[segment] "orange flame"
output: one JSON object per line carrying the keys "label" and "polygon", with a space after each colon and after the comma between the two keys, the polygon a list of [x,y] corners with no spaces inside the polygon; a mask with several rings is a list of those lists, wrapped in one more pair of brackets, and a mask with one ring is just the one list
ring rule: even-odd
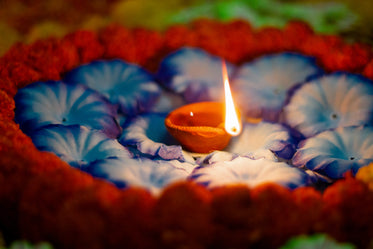
{"label": "orange flame", "polygon": [[226,132],[233,136],[236,136],[240,134],[241,130],[241,123],[234,104],[230,88],[229,83],[228,75],[226,65],[224,60],[223,63],[222,70],[223,76],[225,95],[225,128]]}

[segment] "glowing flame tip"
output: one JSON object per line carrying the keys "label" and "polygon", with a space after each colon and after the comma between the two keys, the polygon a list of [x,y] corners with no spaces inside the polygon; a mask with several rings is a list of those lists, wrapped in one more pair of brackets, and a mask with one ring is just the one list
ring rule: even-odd
{"label": "glowing flame tip", "polygon": [[224,84],[225,96],[225,128],[226,132],[233,136],[236,136],[240,134],[241,130],[241,123],[234,104],[230,88],[229,83],[228,75],[226,66],[225,61],[223,61],[222,70]]}

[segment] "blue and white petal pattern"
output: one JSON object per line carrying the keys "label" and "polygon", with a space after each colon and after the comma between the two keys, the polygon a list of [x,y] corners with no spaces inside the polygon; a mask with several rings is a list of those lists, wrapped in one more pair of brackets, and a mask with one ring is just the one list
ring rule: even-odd
{"label": "blue and white petal pattern", "polygon": [[119,140],[122,145],[129,146],[135,146],[141,153],[156,157],[159,157],[166,160],[172,160],[174,159],[184,161],[189,160],[188,155],[183,151],[181,146],[178,143],[167,131],[164,122],[166,115],[162,114],[150,113],[152,114],[146,114],[140,115],[128,121]]}
{"label": "blue and white petal pattern", "polygon": [[[216,56],[209,54],[202,49],[185,47],[167,56],[161,63],[158,72],[158,79],[168,88],[176,93],[181,94],[188,103],[204,101],[221,101],[224,97],[224,93],[222,73],[222,59]],[[228,62],[227,65],[228,76],[231,76],[234,70],[234,66]]]}
{"label": "blue and white petal pattern", "polygon": [[220,161],[205,167],[197,167],[191,175],[190,178],[196,182],[201,184],[211,189],[217,187],[230,185],[243,184],[252,187],[265,183],[271,182],[293,189],[297,187],[309,185],[310,181],[309,176],[301,170],[290,166],[283,162],[275,162],[264,159],[264,158],[255,160],[245,157],[238,157],[230,161]]}
{"label": "blue and white petal pattern", "polygon": [[156,195],[160,193],[165,186],[180,181],[185,181],[189,175],[188,170],[180,167],[176,167],[170,162],[162,160],[153,160],[142,158],[141,160],[129,159],[123,159],[117,160],[108,165],[102,164],[102,161],[97,161],[90,169],[90,173],[95,176],[103,178],[112,182],[118,187],[123,188],[131,186],[143,187],[147,189],[152,193]]}
{"label": "blue and white petal pattern", "polygon": [[117,104],[122,113],[130,115],[135,115],[146,111],[151,108],[158,98],[161,92],[161,88],[155,81],[152,75],[140,67],[134,64],[127,63],[121,60],[113,60],[109,61],[95,61],[85,65],[78,67],[67,74],[64,81],[80,84],[83,84],[99,92],[109,99],[113,104]]}
{"label": "blue and white petal pattern", "polygon": [[34,133],[33,132],[32,141],[39,150],[51,152],[57,155],[64,161],[76,168],[83,170],[87,170],[91,164],[98,160],[100,160],[102,164],[109,165],[119,158],[131,158],[132,154],[115,139],[111,139],[101,132],[76,125],[69,126],[57,125],[51,125]]}
{"label": "blue and white petal pattern", "polygon": [[203,156],[199,156],[201,157],[197,158],[196,163],[201,166],[207,166],[215,163],[221,161],[230,161],[237,157],[238,157],[238,155],[225,151],[216,151],[209,153],[210,154]]}
{"label": "blue and white petal pattern", "polygon": [[333,129],[339,127],[356,126],[369,124],[373,124],[373,85],[371,81],[361,76],[352,74],[339,72],[314,79],[295,90],[288,103],[284,108],[284,121],[290,126],[302,133],[305,137],[309,137],[329,129]]}
{"label": "blue and white petal pattern", "polygon": [[239,69],[232,82],[232,87],[235,94],[235,98],[238,104],[242,108],[242,112],[251,117],[261,117],[265,120],[273,121],[277,120],[287,97],[288,90],[299,83],[303,82],[310,77],[322,73],[322,71],[316,64],[314,58],[304,56],[299,54],[291,53],[282,53],[263,56],[241,66]]}
{"label": "blue and white petal pattern", "polygon": [[242,132],[239,136],[232,138],[231,142],[226,150],[233,153],[243,156],[246,156],[255,159],[264,158],[275,161],[284,159],[287,160],[292,158],[295,151],[296,142],[291,135],[289,130],[281,124],[266,122],[263,121],[257,124],[247,123],[244,124]]}
{"label": "blue and white petal pattern", "polygon": [[304,140],[300,142],[298,151],[295,154],[293,158],[293,164],[298,167],[304,166],[311,170],[315,171],[330,178],[335,179],[342,178],[346,172],[351,171],[355,173],[362,167],[373,161],[373,127],[369,126],[364,127],[343,127],[323,132],[313,137]]}
{"label": "blue and white petal pattern", "polygon": [[161,97],[156,101],[149,111],[149,112],[158,113],[168,113],[186,104],[187,104],[183,97],[182,96],[171,91],[166,89],[162,89]]}
{"label": "blue and white petal pattern", "polygon": [[95,129],[102,131],[110,137],[116,137],[120,134],[121,130],[116,120],[117,112],[116,107],[111,104],[102,96],[96,92],[82,85],[70,85],[60,81],[48,81],[46,82],[36,82],[25,87],[19,90],[15,97],[16,108],[15,111],[15,121],[20,124],[21,129],[27,134],[30,135],[36,130],[50,124],[75,125],[80,125]]}

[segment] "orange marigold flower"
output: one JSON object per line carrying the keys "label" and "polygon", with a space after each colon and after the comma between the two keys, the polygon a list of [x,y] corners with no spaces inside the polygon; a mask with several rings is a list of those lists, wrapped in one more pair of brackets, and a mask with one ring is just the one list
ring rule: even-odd
{"label": "orange marigold flower", "polygon": [[361,181],[365,183],[369,186],[370,190],[372,190],[373,192],[373,163],[371,163],[366,166],[361,168],[360,168],[356,175],[356,178]]}

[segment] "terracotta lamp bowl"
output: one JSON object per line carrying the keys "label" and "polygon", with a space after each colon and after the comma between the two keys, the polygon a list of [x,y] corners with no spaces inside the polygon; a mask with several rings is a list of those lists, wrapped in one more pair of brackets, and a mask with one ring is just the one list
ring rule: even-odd
{"label": "terracotta lamp bowl", "polygon": [[228,144],[231,137],[224,129],[224,103],[216,102],[199,102],[183,106],[173,111],[166,117],[165,122],[166,127],[170,134],[181,143],[182,147],[191,152],[208,153],[217,150],[223,150]]}

